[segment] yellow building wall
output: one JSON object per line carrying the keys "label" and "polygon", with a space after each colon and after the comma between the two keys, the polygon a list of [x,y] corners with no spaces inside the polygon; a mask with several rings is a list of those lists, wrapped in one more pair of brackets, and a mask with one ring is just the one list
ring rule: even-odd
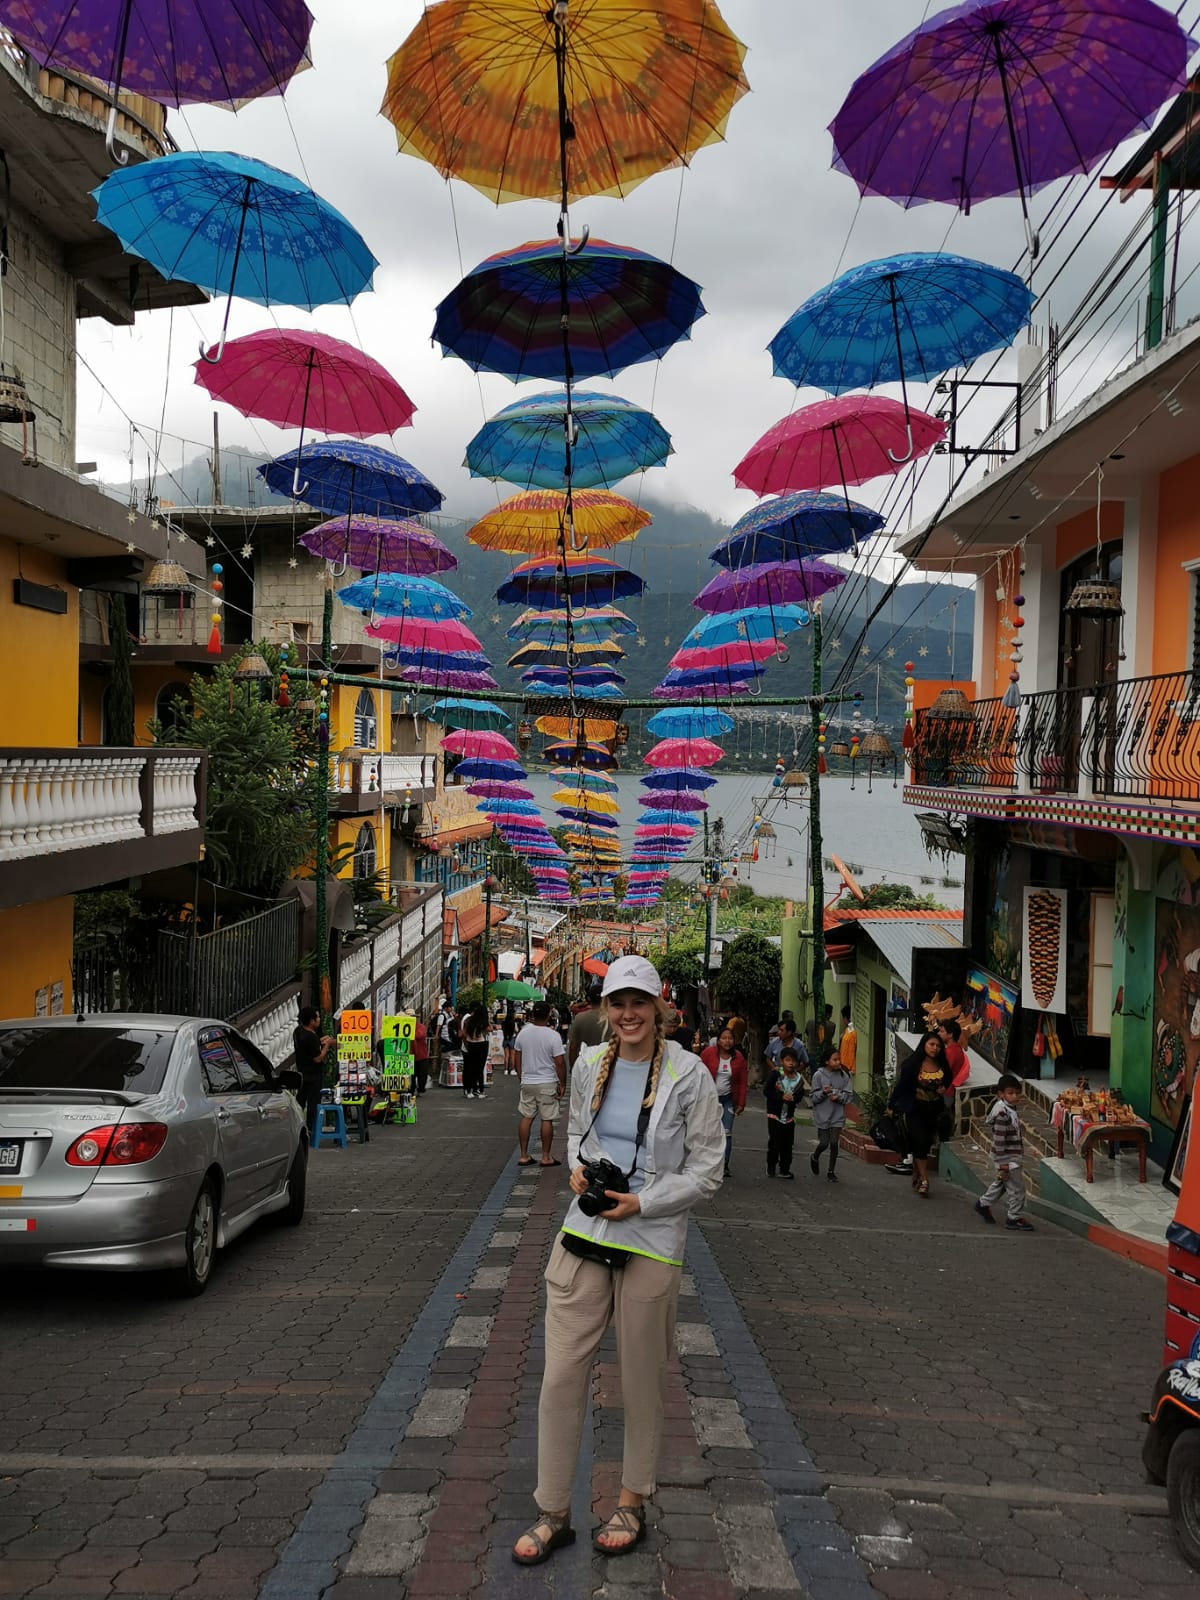
{"label": "yellow building wall", "polygon": [[[329,689],[330,749],[342,750],[355,748],[355,709],[361,688],[348,685],[331,685]],[[390,691],[381,689],[376,685],[364,683],[361,687],[371,694],[374,700],[377,730],[376,750],[387,753],[392,751],[391,727]]]}
{"label": "yellow building wall", "polygon": [[[78,672],[78,590],[66,582],[64,564],[50,556],[0,537],[0,635],[11,672],[17,676],[0,703],[0,746],[58,748],[77,745],[79,701]],[[21,577],[35,583],[62,588],[67,598],[66,614],[58,615],[14,602],[14,580]]]}
{"label": "yellow building wall", "polygon": [[73,898],[65,897],[0,911],[0,949],[4,954],[0,967],[0,1018],[35,1016],[38,991],[61,981],[63,988],[63,1011],[68,1014],[72,1008],[71,965],[73,942]]}
{"label": "yellow building wall", "polygon": [[[377,867],[386,882],[390,881],[389,863],[390,830],[381,811],[368,815],[361,815],[338,819],[331,827],[330,849],[333,854],[345,848],[352,852],[360,829],[365,822],[370,822],[375,832]],[[348,854],[337,875],[348,880],[353,876],[352,857]]]}
{"label": "yellow building wall", "polygon": [[147,724],[155,717],[157,696],[166,683],[174,683],[187,687],[194,673],[190,667],[167,664],[148,664],[141,666],[134,660],[132,673],[134,692],[134,719],[135,741],[136,745],[148,745],[152,743]]}
{"label": "yellow building wall", "polygon": [[102,708],[106,679],[94,671],[80,674],[79,693],[79,744],[99,746],[102,742],[103,723]]}

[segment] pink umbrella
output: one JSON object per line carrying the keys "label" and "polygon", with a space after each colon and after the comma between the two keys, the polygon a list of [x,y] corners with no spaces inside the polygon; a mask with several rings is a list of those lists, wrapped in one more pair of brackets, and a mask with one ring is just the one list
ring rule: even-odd
{"label": "pink umbrella", "polygon": [[[319,432],[364,438],[411,425],[416,406],[380,363],[346,342],[321,333],[272,328],[225,343],[223,359],[216,366],[203,356],[196,364],[196,381],[216,399],[229,403],[246,416],[300,429],[300,451],[307,425]],[[293,491],[299,493],[301,464],[298,450]]]}
{"label": "pink umbrella", "polygon": [[367,624],[365,631],[369,637],[404,645],[410,648],[434,651],[462,652],[469,651],[482,652],[482,645],[470,628],[455,620],[433,622],[411,617],[386,617]]}
{"label": "pink umbrella", "polygon": [[532,791],[520,784],[493,780],[481,780],[466,786],[468,794],[486,799],[519,801],[524,800],[531,800],[535,797]]}
{"label": "pink umbrella", "polygon": [[[943,421],[887,397],[869,394],[849,394],[807,405],[774,425],[751,448],[734,470],[735,483],[761,495],[840,486],[844,490],[879,476],[894,476],[906,459],[927,454],[947,433]],[[908,453],[907,424],[912,423],[912,450]]]}
{"label": "pink umbrella", "polygon": [[721,571],[702,590],[693,603],[699,609],[709,612],[737,611],[749,608],[780,606],[793,603],[808,604],[847,581],[847,572],[817,558],[809,558],[802,561],[775,562]]}
{"label": "pink umbrella", "polygon": [[452,754],[492,760],[517,760],[516,747],[501,734],[491,731],[474,731],[465,729],[452,732],[439,741],[442,749]]}
{"label": "pink umbrella", "polygon": [[298,542],[314,556],[365,570],[420,576],[431,576],[457,567],[457,560],[442,542],[413,520],[390,520],[360,515],[350,515],[322,523],[301,535]]}
{"label": "pink umbrella", "polygon": [[784,649],[782,641],[765,640],[757,642],[743,640],[736,643],[709,648],[697,647],[683,647],[670,658],[669,666],[682,669],[705,669],[718,670],[748,662],[761,662],[769,660]]}
{"label": "pink umbrella", "polygon": [[653,767],[709,767],[722,759],[726,752],[710,740],[667,739],[660,742],[652,748],[644,758],[644,763]]}

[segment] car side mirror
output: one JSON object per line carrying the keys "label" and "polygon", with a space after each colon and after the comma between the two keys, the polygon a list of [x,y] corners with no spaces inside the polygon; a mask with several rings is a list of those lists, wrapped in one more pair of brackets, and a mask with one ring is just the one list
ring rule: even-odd
{"label": "car side mirror", "polygon": [[276,1084],[278,1088],[289,1091],[298,1096],[303,1087],[303,1077],[299,1072],[292,1069],[285,1069],[276,1074]]}

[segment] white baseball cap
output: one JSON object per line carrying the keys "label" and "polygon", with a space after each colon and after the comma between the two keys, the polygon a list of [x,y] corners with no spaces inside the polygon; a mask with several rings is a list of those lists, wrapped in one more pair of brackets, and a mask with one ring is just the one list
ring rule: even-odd
{"label": "white baseball cap", "polygon": [[655,968],[646,958],[636,955],[627,955],[619,958],[609,966],[603,982],[602,996],[608,996],[623,990],[634,989],[658,999],[662,991],[662,982]]}

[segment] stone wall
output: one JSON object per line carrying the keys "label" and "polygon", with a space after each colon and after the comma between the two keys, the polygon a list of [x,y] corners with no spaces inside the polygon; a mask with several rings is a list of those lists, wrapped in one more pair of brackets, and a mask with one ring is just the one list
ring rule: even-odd
{"label": "stone wall", "polygon": [[[14,207],[8,220],[9,268],[3,279],[4,331],[3,364],[22,378],[37,416],[37,444],[39,457],[51,464],[73,469],[75,462],[75,281],[63,268],[59,246],[28,214]],[[18,423],[0,425],[0,440],[20,448],[23,430]]]}

